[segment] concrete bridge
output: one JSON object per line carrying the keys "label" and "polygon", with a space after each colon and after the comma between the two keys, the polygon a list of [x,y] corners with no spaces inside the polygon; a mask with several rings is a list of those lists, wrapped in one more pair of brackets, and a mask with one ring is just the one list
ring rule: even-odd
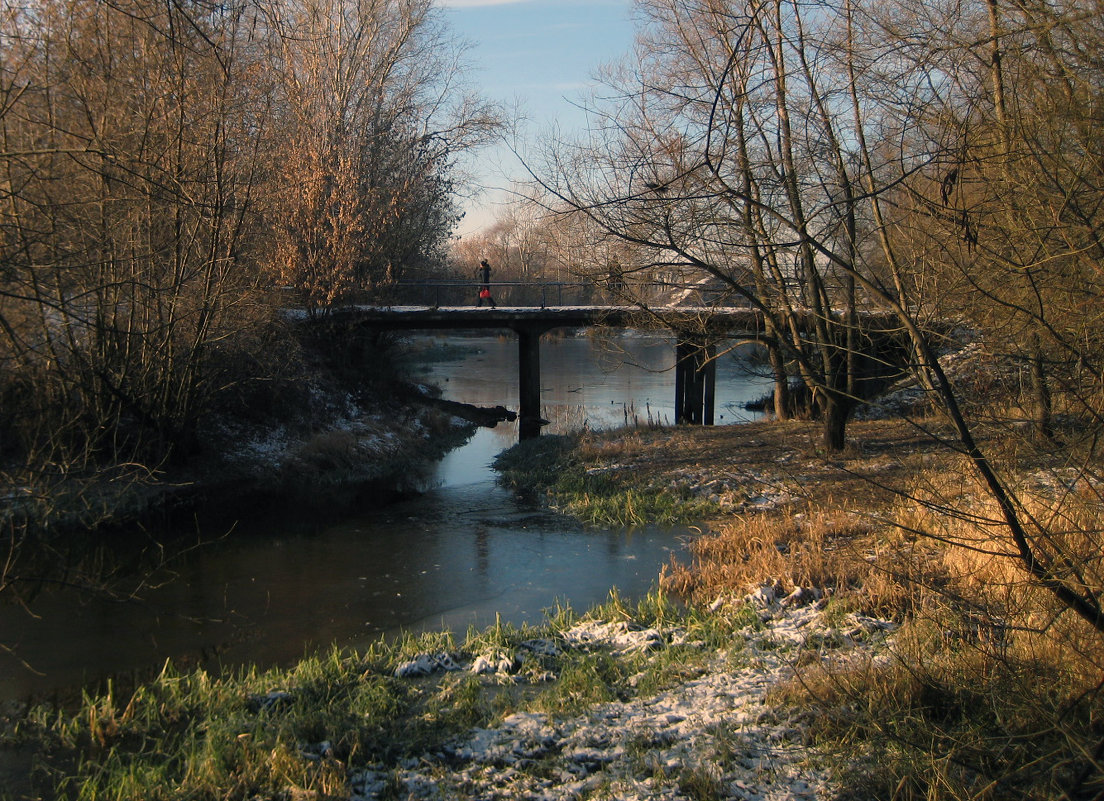
{"label": "concrete bridge", "polygon": [[763,318],[761,312],[748,307],[674,306],[647,307],[604,305],[551,306],[543,305],[497,307],[417,305],[387,306],[355,306],[329,312],[327,319],[335,324],[381,330],[508,330],[517,334],[519,374],[519,438],[526,439],[538,436],[543,423],[540,406],[540,335],[555,328],[603,326],[622,327],[662,326],[676,332],[675,419],[679,422],[706,425],[714,424],[715,392],[715,347],[711,341],[724,337],[753,336],[763,331]]}

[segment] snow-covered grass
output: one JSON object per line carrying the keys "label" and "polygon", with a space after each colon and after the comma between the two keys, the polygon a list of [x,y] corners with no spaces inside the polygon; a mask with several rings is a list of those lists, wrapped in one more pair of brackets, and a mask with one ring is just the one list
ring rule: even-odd
{"label": "snow-covered grass", "polygon": [[617,598],[583,616],[560,607],[540,627],[499,626],[469,633],[462,645],[440,631],[379,644],[362,653],[333,652],[310,658],[289,670],[221,677],[165,670],[156,680],[130,694],[87,696],[77,712],[33,709],[11,739],[39,749],[47,769],[40,774],[46,796],[59,782],[87,798],[148,798],[555,799],[811,799],[832,797],[832,766],[805,747],[801,715],[769,703],[768,694],[809,653],[878,649],[891,625],[832,614],[812,590],[782,599],[761,590],[728,599],[710,614],[683,609],[656,593],[634,607]]}
{"label": "snow-covered grass", "polygon": [[418,490],[420,477],[434,460],[472,434],[475,425],[433,408],[411,404],[402,415],[390,410],[363,408],[349,395],[326,399],[324,412],[311,424],[246,427],[224,423],[219,439],[223,444],[218,469],[209,472],[215,482],[224,481],[228,474],[255,482],[260,490],[283,486],[313,492],[320,488],[353,488],[373,481],[393,484],[396,491]]}
{"label": "snow-covered grass", "polygon": [[[830,799],[835,791],[830,766],[805,746],[800,714],[768,704],[767,692],[794,674],[794,667],[807,651],[877,649],[895,625],[847,614],[832,623],[823,612],[826,602],[809,588],[780,599],[762,587],[715,614],[712,632],[703,631],[701,619],[649,626],[634,620],[588,617],[552,637],[521,643],[512,660],[498,652],[499,680],[509,680],[533,654],[570,655],[544,691],[509,711],[493,725],[476,727],[433,750],[392,765],[376,764],[353,775],[354,798],[561,799]],[[453,658],[448,669],[473,671],[488,662],[478,656],[466,666]]]}

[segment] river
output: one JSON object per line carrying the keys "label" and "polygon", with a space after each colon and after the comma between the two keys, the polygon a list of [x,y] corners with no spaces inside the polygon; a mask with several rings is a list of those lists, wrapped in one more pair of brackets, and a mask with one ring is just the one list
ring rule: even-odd
{"label": "river", "polygon": [[[498,487],[490,465],[495,455],[516,442],[516,426],[506,423],[484,430],[440,461],[431,487],[420,497],[326,522],[283,515],[240,521],[233,531],[177,560],[135,596],[115,600],[71,588],[40,593],[28,609],[0,606],[0,701],[101,681],[106,676],[154,671],[167,659],[214,668],[251,662],[263,666],[289,663],[311,650],[336,644],[355,647],[402,630],[449,627],[461,637],[469,625],[486,626],[498,617],[511,623],[540,622],[544,611],[560,601],[580,610],[605,600],[613,586],[627,598],[640,597],[653,586],[661,566],[683,551],[688,529],[589,530]],[[673,345],[662,336],[623,334],[604,339],[570,336],[542,341],[542,409],[550,433],[619,425],[628,420],[669,422],[673,412]],[[412,343],[425,359],[415,377],[443,386],[445,398],[469,403],[517,407],[516,343],[509,337],[416,337]],[[750,418],[742,404],[765,393],[765,380],[747,374],[737,358],[723,357],[718,372],[718,419],[723,424]],[[223,532],[201,532],[206,541]]]}

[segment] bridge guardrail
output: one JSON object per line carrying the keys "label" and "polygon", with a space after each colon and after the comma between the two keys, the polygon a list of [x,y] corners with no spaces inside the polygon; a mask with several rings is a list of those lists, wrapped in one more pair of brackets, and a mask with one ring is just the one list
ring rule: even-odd
{"label": "bridge guardrail", "polygon": [[[540,308],[569,306],[663,304],[670,303],[677,295],[684,305],[711,306],[734,306],[745,305],[742,300],[716,288],[657,281],[644,284],[635,284],[627,288],[583,282],[491,281],[489,285],[495,305]],[[477,305],[479,289],[484,285],[480,281],[427,279],[423,280],[401,280],[387,288],[387,301],[395,305],[415,305],[437,307]]]}
{"label": "bridge guardrail", "polygon": [[[525,306],[545,308],[551,306],[583,305],[593,302],[600,294],[592,287],[581,283],[555,282],[492,281],[488,283],[495,304],[506,306]],[[421,305],[434,307],[478,305],[478,292],[484,284],[478,281],[442,280],[405,280],[388,287],[388,297],[397,305]]]}
{"label": "bridge guardrail", "polygon": [[[745,302],[733,292],[720,288],[661,281],[634,283],[628,287],[580,282],[550,281],[493,281],[488,283],[495,305],[506,307],[550,308],[579,306],[674,305],[723,308],[745,306]],[[433,279],[406,279],[390,284],[377,286],[370,291],[356,292],[341,299],[335,306],[366,305],[441,307],[478,306],[478,293],[483,284],[477,280]],[[300,293],[291,287],[281,287],[289,305],[306,305],[302,298],[297,302],[292,299]]]}

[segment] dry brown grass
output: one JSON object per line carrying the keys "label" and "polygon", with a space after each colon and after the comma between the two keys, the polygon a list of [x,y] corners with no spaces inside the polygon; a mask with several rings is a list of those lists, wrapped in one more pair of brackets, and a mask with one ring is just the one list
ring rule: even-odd
{"label": "dry brown grass", "polygon": [[900,618],[915,605],[915,585],[907,579],[920,568],[913,564],[918,553],[906,539],[877,527],[859,515],[841,511],[823,510],[804,514],[753,515],[738,518],[723,525],[717,533],[702,536],[691,545],[693,560],[689,565],[674,563],[665,569],[662,579],[663,588],[697,603],[706,603],[720,596],[739,597],[768,580],[780,582],[787,591],[797,587],[813,587],[837,596],[847,596],[849,604],[872,614]]}
{"label": "dry brown grass", "polygon": [[[774,696],[777,701],[819,710],[810,736],[837,749],[845,743],[850,755],[865,751],[869,757],[849,772],[847,783],[855,797],[914,799],[1092,798],[1104,790],[1104,740],[1099,721],[1104,713],[1104,640],[1090,623],[1072,613],[1025,571],[996,507],[960,460],[951,457],[929,465],[893,508],[890,520],[899,527],[901,541],[922,549],[926,557],[913,563],[918,573],[877,589],[890,604],[896,593],[911,600],[906,623],[883,658],[810,663]],[[1032,538],[1082,591],[1099,598],[1104,592],[1104,506],[1099,489],[1078,473],[1071,482],[1032,470],[1012,488]]]}
{"label": "dry brown grass", "polygon": [[[963,464],[952,464],[952,470],[926,474],[908,503],[899,504],[892,521],[913,535],[939,544],[940,564],[948,576],[947,595],[997,620],[1019,636],[1036,631],[1064,642],[1080,639],[1074,630],[1087,627],[1090,639],[1100,639],[1083,620],[1071,627],[1060,621],[1073,617],[1053,593],[1029,575],[995,501],[986,495],[980,483],[969,475]],[[1017,511],[1034,549],[1053,572],[1078,591],[1092,597],[1104,597],[1104,500],[1100,488],[1081,474],[1067,475],[1037,470],[1019,479],[1011,488],[1017,503]]]}
{"label": "dry brown grass", "polygon": [[[670,564],[662,578],[664,588],[697,603],[708,603],[719,596],[738,597],[768,580],[780,581],[786,589],[803,585],[848,598],[848,603],[869,613],[900,619],[917,606],[919,590],[929,582],[928,574],[942,572],[932,548],[890,524],[889,515],[922,474],[938,445],[902,422],[859,422],[851,427],[852,444],[846,452],[828,457],[818,451],[820,431],[814,423],[788,422],[737,426],[706,432],[701,429],[680,429],[676,432],[643,432],[608,443],[590,444],[590,458],[615,458],[670,475],[690,473],[722,476],[746,488],[748,496],[769,492],[790,499],[776,508],[752,509],[714,522],[710,531],[691,543],[691,564]],[[642,450],[657,456],[645,464],[636,452]]]}
{"label": "dry brown grass", "polygon": [[[995,627],[953,609],[928,606],[927,614],[912,618],[894,637],[890,650],[882,656],[805,662],[793,680],[773,691],[770,701],[805,711],[810,724],[808,739],[841,756],[842,798],[945,799],[1048,799],[1099,798],[1104,786],[1101,758],[1099,644],[1084,639],[1085,625],[1057,626],[1046,633]],[[1091,653],[1080,649],[1091,644]]]}
{"label": "dry brown grass", "polygon": [[[848,429],[853,443],[846,453],[828,457],[818,451],[818,430],[807,423],[763,424],[712,430],[644,431],[609,441],[595,437],[583,450],[587,461],[623,464],[657,478],[723,476],[759,493],[765,487],[788,492],[791,501],[775,509],[750,509],[716,522],[691,545],[690,563],[669,565],[662,578],[664,589],[699,604],[740,596],[769,581],[825,589],[850,608],[904,622],[888,649],[875,656],[802,659],[795,681],[777,690],[773,700],[793,705],[811,718],[810,738],[840,756],[841,798],[946,799],[1063,799],[1104,797],[1104,640],[1092,625],[1069,611],[1026,573],[997,508],[966,459],[906,423],[859,423]],[[1030,535],[1057,571],[1088,595],[1104,598],[1104,489],[1090,478],[1091,452],[1081,453],[1080,470],[1067,467],[1075,458],[1014,428],[979,434],[1011,491]]]}

